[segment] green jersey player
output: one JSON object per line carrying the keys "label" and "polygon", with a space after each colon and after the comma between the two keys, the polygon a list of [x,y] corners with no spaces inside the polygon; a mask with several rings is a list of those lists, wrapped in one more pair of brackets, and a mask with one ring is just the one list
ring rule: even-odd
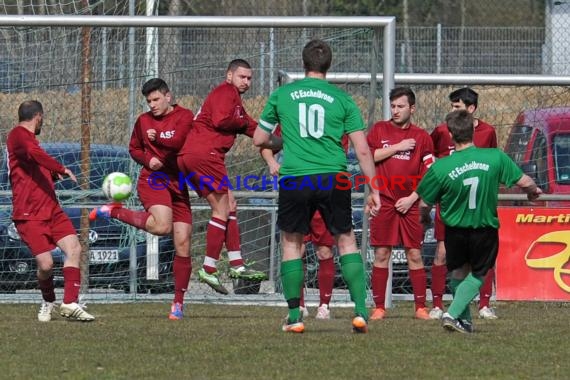
{"label": "green jersey player", "polygon": [[473,116],[464,109],[447,114],[446,120],[455,148],[454,154],[436,161],[427,172],[416,191],[425,203],[431,205],[440,202],[442,220],[445,225],[445,244],[447,251],[447,268],[452,273],[450,283],[454,296],[452,303],[442,319],[443,327],[451,331],[469,333],[473,331],[469,304],[478,293],[487,271],[495,265],[498,249],[498,233],[499,223],[497,213],[498,192],[500,183],[509,186],[516,185],[524,190],[529,200],[535,200],[542,192],[531,178],[523,173],[517,165],[501,150],[494,148],[478,148],[473,145]]}
{"label": "green jersey player", "polygon": [[[284,86],[272,93],[264,109],[254,136],[254,144],[259,147],[279,149],[282,143],[284,160],[280,169],[278,223],[281,233],[282,254],[281,274],[284,295],[289,307],[289,315],[282,329],[287,332],[301,333],[305,329],[299,310],[300,292],[304,278],[301,249],[304,235],[309,232],[311,220],[315,211],[319,210],[329,231],[334,235],[339,249],[342,274],[348,286],[351,298],[355,303],[355,315],[352,321],[353,332],[367,332],[368,313],[365,306],[366,293],[364,268],[362,258],[358,251],[352,226],[351,190],[338,185],[346,181],[346,157],[342,142],[343,135],[348,135],[357,155],[363,174],[373,179],[375,169],[365,135],[365,126],[358,108],[349,95],[327,82],[325,78],[332,61],[332,53],[328,44],[320,40],[312,40],[303,48],[304,79]],[[373,215],[378,211],[380,204],[378,190],[370,188],[368,207]],[[282,140],[272,134],[279,124],[282,130]]]}

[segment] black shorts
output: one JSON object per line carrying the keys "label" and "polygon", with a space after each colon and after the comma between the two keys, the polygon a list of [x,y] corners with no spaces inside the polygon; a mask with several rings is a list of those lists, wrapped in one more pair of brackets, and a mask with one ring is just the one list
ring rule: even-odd
{"label": "black shorts", "polygon": [[498,230],[490,227],[486,228],[462,228],[445,226],[445,236],[446,258],[448,272],[460,268],[466,263],[470,264],[473,275],[480,277],[484,277],[489,269],[494,267],[497,256],[499,243]]}
{"label": "black shorts", "polygon": [[319,210],[327,228],[334,236],[351,231],[352,226],[351,189],[339,189],[336,173],[321,174],[295,177],[284,177],[279,180],[279,196],[278,219],[277,223],[280,229],[286,232],[306,234],[310,231],[310,223],[315,211]]}

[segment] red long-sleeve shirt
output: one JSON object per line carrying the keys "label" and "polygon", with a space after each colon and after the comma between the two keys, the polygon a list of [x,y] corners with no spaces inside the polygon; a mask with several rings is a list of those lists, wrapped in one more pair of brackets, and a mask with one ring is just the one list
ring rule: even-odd
{"label": "red long-sleeve shirt", "polygon": [[[449,133],[449,130],[446,123],[444,123],[439,125],[432,131],[431,136],[434,146],[434,152],[436,157],[439,158],[445,157],[451,154],[455,149],[454,144]],[[474,128],[473,141],[474,145],[481,148],[497,148],[497,140],[495,128],[489,124],[479,119],[478,120],[478,125]]]}
{"label": "red long-sleeve shirt", "polygon": [[383,202],[395,203],[398,199],[410,195],[433,161],[433,144],[428,133],[414,124],[410,124],[408,128],[402,129],[393,125],[391,121],[380,121],[373,125],[367,136],[367,140],[373,156],[376,149],[386,148],[399,143],[403,140],[413,138],[417,142],[413,149],[399,152],[375,164],[376,168],[376,175],[386,181],[376,183],[380,187],[380,194]]}
{"label": "red long-sleeve shirt", "polygon": [[59,205],[55,192],[54,184],[51,173],[65,174],[64,166],[45,152],[40,146],[33,132],[21,126],[15,126],[8,135],[6,143],[10,183],[11,181],[13,212],[11,217],[15,220],[49,220],[54,208]]}
{"label": "red long-sleeve shirt", "polygon": [[236,87],[229,83],[224,82],[212,90],[205,100],[204,103],[196,115],[192,129],[188,135],[184,144],[179,154],[192,154],[205,155],[219,154],[223,160],[224,156],[232,147],[238,134],[243,134],[252,137],[258,123],[245,112],[240,95]]}
{"label": "red long-sleeve shirt", "polygon": [[[149,162],[153,156],[163,163],[163,167],[160,171],[171,174],[176,174],[178,170],[176,160],[177,153],[182,146],[192,126],[194,115],[191,111],[178,105],[174,105],[172,111],[165,115],[156,118],[150,111],[140,115],[136,122],[130,139],[129,150],[131,157],[138,163],[144,166],[144,168],[150,171]],[[147,135],[149,129],[156,129],[156,137],[154,141],[150,141]]]}

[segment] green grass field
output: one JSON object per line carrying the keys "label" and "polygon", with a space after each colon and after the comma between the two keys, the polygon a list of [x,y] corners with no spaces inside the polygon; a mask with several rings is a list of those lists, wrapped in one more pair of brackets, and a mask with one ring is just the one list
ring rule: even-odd
{"label": "green grass field", "polygon": [[167,319],[168,303],[90,304],[88,310],[98,318],[94,323],[69,322],[57,316],[49,323],[42,324],[36,321],[37,304],[0,304],[0,379],[317,379],[561,379],[570,377],[570,348],[569,339],[570,305],[559,303],[499,303],[497,308],[500,319],[493,321],[475,321],[476,334],[468,335],[445,332],[437,321],[419,321],[412,318],[412,303],[396,302],[387,319],[371,322],[369,334],[352,334],[350,326],[351,309],[333,308],[333,321],[306,320],[306,332],[298,335],[281,333],[280,324],[286,312],[284,307],[187,304],[185,320],[171,321]]}

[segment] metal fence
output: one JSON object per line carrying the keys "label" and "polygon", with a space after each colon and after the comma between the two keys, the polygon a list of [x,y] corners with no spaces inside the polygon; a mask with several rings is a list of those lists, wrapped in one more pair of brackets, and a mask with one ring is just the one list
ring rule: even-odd
{"label": "metal fence", "polygon": [[[139,113],[145,110],[142,97],[137,95],[139,87],[149,75],[161,75],[171,83],[180,104],[196,111],[209,90],[222,80],[225,66],[230,59],[241,56],[251,61],[256,68],[253,89],[244,97],[246,109],[254,117],[258,117],[270,91],[277,83],[277,69],[296,71],[301,70],[300,49],[308,36],[326,38],[334,48],[335,60],[332,70],[336,72],[368,72],[368,80],[342,80],[335,82],[344,88],[355,98],[363,113],[373,120],[387,117],[386,108],[379,112],[386,103],[385,90],[390,79],[387,75],[381,87],[371,80],[370,60],[374,57],[383,63],[383,54],[374,48],[373,33],[367,28],[309,26],[305,28],[292,27],[277,30],[270,27],[257,28],[242,26],[230,28],[168,28],[150,30],[148,26],[130,29],[106,25],[91,29],[93,80],[91,130],[92,142],[126,145],[132,123],[132,111]],[[37,98],[43,102],[46,110],[45,141],[79,141],[80,109],[81,27],[71,26],[63,27],[5,27],[0,37],[10,68],[8,77],[20,85],[10,85],[0,96],[4,106],[0,112],[1,130],[4,134],[15,122],[15,111],[22,100],[31,97]],[[540,86],[522,82],[503,84],[477,81],[477,74],[444,82],[408,81],[418,95],[418,111],[415,116],[417,123],[430,131],[449,110],[448,94],[456,87],[471,84],[481,95],[477,116],[495,125],[503,143],[517,113],[526,108],[570,104],[570,94],[565,81],[544,83]],[[275,269],[275,237],[271,227],[274,205],[263,204],[258,193],[240,200],[245,250],[267,252],[267,245],[271,251],[264,264]],[[431,29],[430,44],[424,43],[427,53],[414,44],[408,53],[405,49],[388,58],[404,64],[408,71],[419,72],[421,67],[436,73],[439,61],[440,71],[453,70],[452,56],[457,58],[457,52],[444,53],[449,42],[437,38],[437,30]],[[240,139],[227,159],[230,175],[257,173],[265,167],[247,139]],[[204,232],[209,210],[196,203],[194,249],[196,260],[194,268],[199,267],[204,247]],[[193,285],[191,293],[210,295],[207,288]],[[488,56],[489,70],[502,61],[496,57]],[[466,54],[462,60],[466,63],[475,56]],[[483,60],[469,67],[485,67]],[[519,66],[511,52],[512,67]],[[255,246],[246,247],[249,242],[255,242]],[[487,50],[471,48],[472,52]],[[87,206],[78,202],[77,207]]]}

